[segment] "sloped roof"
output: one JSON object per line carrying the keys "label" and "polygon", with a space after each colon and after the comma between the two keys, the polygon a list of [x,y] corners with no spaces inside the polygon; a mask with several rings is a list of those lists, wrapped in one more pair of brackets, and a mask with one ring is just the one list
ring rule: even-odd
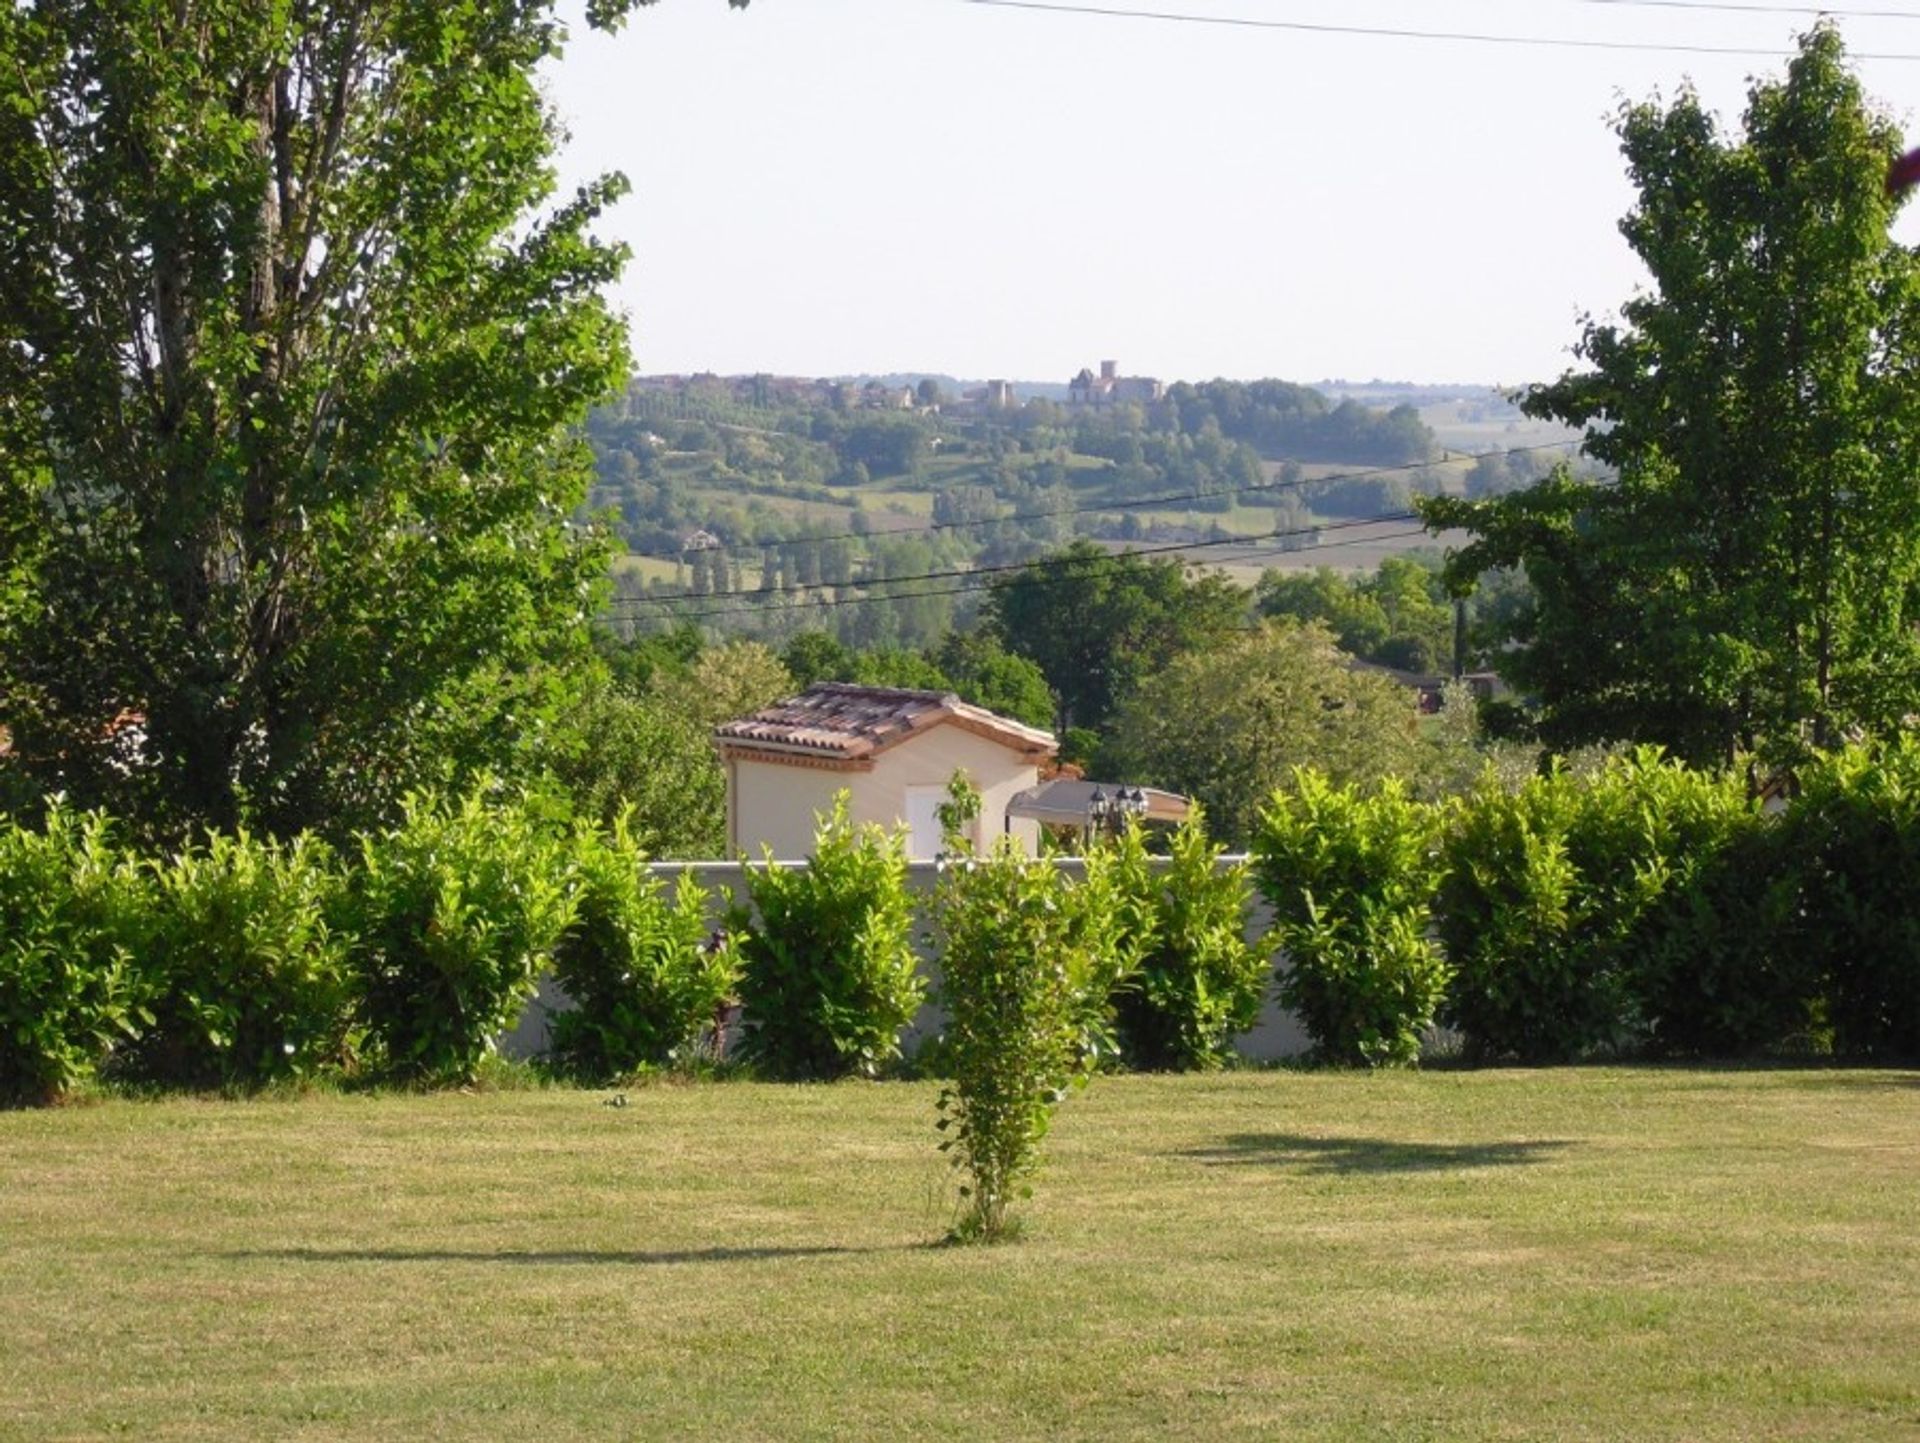
{"label": "sloped roof", "polygon": [[[1016,794],[1006,807],[1007,816],[1052,824],[1081,825],[1088,820],[1093,796],[1098,789],[1110,796],[1121,789],[1121,784],[1073,778],[1055,778]],[[1139,788],[1146,805],[1144,820],[1176,823],[1185,820],[1191,808],[1189,797],[1156,788]]]}
{"label": "sloped roof", "polygon": [[792,698],[716,728],[714,737],[724,752],[777,754],[845,761],[862,761],[941,724],[954,724],[1029,756],[1051,755],[1057,745],[1054,736],[963,701],[953,693],[823,682]]}

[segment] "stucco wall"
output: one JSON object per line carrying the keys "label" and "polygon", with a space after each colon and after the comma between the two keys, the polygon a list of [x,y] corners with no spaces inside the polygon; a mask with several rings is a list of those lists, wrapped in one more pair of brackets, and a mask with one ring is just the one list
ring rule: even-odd
{"label": "stucco wall", "polygon": [[[766,845],[777,859],[799,859],[811,854],[816,816],[828,810],[837,791],[844,789],[850,793],[850,815],[855,822],[872,822],[891,828],[906,819],[905,800],[908,787],[944,787],[956,771],[965,770],[982,793],[982,811],[974,844],[983,848],[1002,832],[1007,805],[1017,793],[1038,783],[1037,767],[1007,747],[951,724],[942,724],[878,754],[870,771],[841,771],[739,758],[728,762],[730,849],[757,859]],[[1031,848],[1038,837],[1034,824],[1016,820],[1013,831]]]}
{"label": "stucco wall", "polygon": [[[1281,1009],[1270,987],[1258,1025],[1237,1041],[1237,1050],[1250,1060],[1271,1061],[1304,1055],[1312,1044],[1295,1016]],[[539,996],[529,1004],[515,1028],[498,1040],[500,1050],[510,1056],[532,1057],[546,1049],[548,1013],[571,1005],[548,978],[543,978]],[[654,865],[649,869],[671,886],[689,868],[708,895],[717,921],[722,887],[745,895],[740,881],[745,868],[738,862]],[[937,1035],[944,1026],[944,1013],[930,1001],[923,1005],[903,1040],[903,1048],[909,1054],[922,1039]],[[938,967],[926,944],[925,913],[921,909],[912,932],[930,997],[938,985]],[[939,876],[933,863],[916,862],[909,865],[909,883],[921,904],[931,891]],[[1249,937],[1262,934],[1271,926],[1271,911],[1256,892],[1248,920]],[[1081,864],[1070,857],[1055,864],[1076,872]],[[1222,866],[1241,859],[1222,858]]]}

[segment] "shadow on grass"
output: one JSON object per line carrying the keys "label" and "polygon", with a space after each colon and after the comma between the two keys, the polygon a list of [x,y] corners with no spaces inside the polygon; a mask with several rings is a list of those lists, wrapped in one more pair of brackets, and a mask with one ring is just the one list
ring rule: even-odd
{"label": "shadow on grass", "polygon": [[293,1248],[237,1251],[220,1255],[228,1259],[323,1263],[469,1263],[544,1266],[574,1265],[643,1266],[766,1261],[796,1258],[841,1256],[914,1250],[915,1245],[880,1247],[819,1246],[720,1247],[657,1251],[505,1251],[434,1249],[361,1249]]}
{"label": "shadow on grass", "polygon": [[1414,1173],[1529,1164],[1543,1161],[1576,1144],[1561,1139],[1459,1144],[1422,1143],[1347,1137],[1322,1137],[1276,1133],[1252,1133],[1227,1136],[1215,1147],[1188,1151],[1180,1155],[1210,1165],[1261,1165],[1291,1167],[1317,1174],[1359,1174]]}

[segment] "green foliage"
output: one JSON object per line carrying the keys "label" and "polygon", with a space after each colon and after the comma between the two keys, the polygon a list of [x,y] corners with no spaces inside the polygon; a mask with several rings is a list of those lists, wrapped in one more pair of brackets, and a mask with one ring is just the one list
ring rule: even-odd
{"label": "green foliage", "polygon": [[747,871],[746,890],[751,906],[730,908],[725,927],[737,946],[741,963],[740,996],[750,1023],[741,1042],[742,1055],[776,1078],[810,1079],[873,1074],[899,1053],[898,1038],[919,1007],[923,990],[911,944],[912,923],[904,836],[850,823],[846,794],[841,792],[816,834],[814,851],[804,868],[785,868],[771,861]]}
{"label": "green foliage", "polygon": [[1370,795],[1351,785],[1335,787],[1319,772],[1300,770],[1291,791],[1276,793],[1261,819],[1254,846],[1253,868],[1275,912],[1274,938],[1286,956],[1279,983],[1280,1001],[1301,1017],[1322,1060],[1362,1066],[1414,1065],[1452,971],[1428,934],[1431,900],[1439,877],[1440,810],[1412,801],[1398,782],[1388,781]]}
{"label": "green foliage", "polygon": [[952,687],[962,699],[1022,723],[1044,729],[1053,726],[1055,703],[1044,673],[1032,659],[1005,650],[990,636],[979,631],[951,633],[932,656],[951,681]]}
{"label": "green foliage", "polygon": [[554,978],[575,1007],[551,1014],[551,1050],[558,1069],[582,1081],[602,1082],[682,1059],[736,988],[738,966],[731,945],[708,945],[707,895],[688,872],[683,875],[671,900],[646,867],[646,858],[621,817],[608,834],[583,826],[574,833],[569,860],[577,894],[577,911],[554,953]]}
{"label": "green foliage", "polygon": [[1668,766],[1637,776],[1642,805],[1660,817],[1664,855],[1641,863],[1666,875],[1662,895],[1627,940],[1622,959],[1650,1050],[1659,1054],[1729,1058],[1792,1050],[1805,1052],[1814,1044],[1819,1006],[1820,971],[1798,943],[1808,919],[1802,896],[1807,864],[1800,833],[1761,813],[1738,775],[1705,773]]}
{"label": "green foliage", "polygon": [[933,904],[942,957],[940,998],[949,1018],[938,1052],[949,1081],[938,1098],[941,1146],[966,1177],[960,1188],[961,1215],[952,1235],[956,1241],[992,1243],[1012,1238],[1018,1229],[1009,1209],[1028,1189],[1053,1112],[1069,1085],[1084,1081],[1099,1055],[1101,1020],[1125,959],[1119,948],[1119,882],[1110,865],[1089,861],[1090,881],[1075,885],[1052,859],[1027,859],[1012,840],[1002,837],[984,860],[968,856],[948,869]]}
{"label": "green foliage", "polygon": [[[1439,928],[1457,975],[1443,1016],[1464,1034],[1470,1056],[1547,1063],[1641,1044],[1651,1023],[1637,1000],[1642,986],[1663,997],[1662,1008],[1678,1006],[1695,960],[1680,950],[1688,933],[1705,942],[1712,935],[1693,911],[1714,895],[1711,874],[1702,870],[1740,821],[1744,804],[1733,780],[1689,772],[1652,749],[1612,758],[1586,778],[1559,768],[1507,793],[1489,778],[1455,816],[1445,847],[1447,869],[1438,902]],[[1743,986],[1743,965],[1722,953],[1720,964],[1729,975],[1714,985]],[[1698,873],[1701,889],[1688,896]]]}
{"label": "green foliage", "polygon": [[1257,606],[1263,615],[1324,623],[1333,631],[1342,649],[1363,659],[1409,671],[1434,674],[1451,666],[1454,634],[1453,614],[1439,569],[1414,557],[1386,557],[1372,576],[1354,578],[1325,566],[1309,571],[1267,571],[1256,588]]}
{"label": "green foliage", "polygon": [[1425,459],[1433,450],[1434,438],[1412,406],[1403,404],[1383,412],[1346,397],[1336,403],[1309,387],[1275,380],[1239,381],[1216,380],[1194,384],[1180,382],[1169,388],[1167,400],[1185,433],[1200,433],[1210,422],[1227,438],[1249,442],[1265,455],[1392,466]]}
{"label": "green foliage", "polygon": [[756,642],[731,641],[703,650],[693,661],[685,674],[659,677],[647,692],[675,717],[699,729],[703,735],[717,725],[750,714],[795,693],[793,677],[768,648]]}
{"label": "green foliage", "polygon": [[39,785],[110,805],[140,830],[171,835],[248,820],[277,835],[385,821],[411,786],[519,764],[552,703],[529,670],[577,650],[607,555],[596,533],[570,524],[589,472],[576,423],[625,374],[624,326],[599,296],[625,257],[591,230],[625,183],[612,177],[556,197],[557,121],[538,80],[563,38],[552,4],[421,5],[395,0],[183,0],[176,6],[36,0],[0,15],[0,471],[0,536],[24,592],[0,610],[0,719]]}
{"label": "green foliage", "polygon": [[1620,228],[1654,283],[1621,305],[1621,322],[1589,322],[1577,348],[1589,366],[1530,392],[1527,412],[1585,430],[1587,454],[1619,470],[1617,487],[1583,486],[1563,469],[1538,486],[1492,501],[1432,500],[1424,509],[1430,526],[1463,526],[1479,538],[1449,563],[1462,589],[1491,565],[1524,564],[1535,595],[1510,618],[1501,670],[1537,703],[1540,737],[1559,749],[1603,738],[1657,742],[1699,765],[1728,766],[1738,753],[1794,761],[1856,729],[1884,737],[1903,727],[1920,680],[1920,497],[1911,480],[1920,427],[1920,255],[1888,233],[1900,201],[1884,180],[1903,143],[1893,121],[1864,98],[1836,30],[1824,23],[1805,35],[1785,77],[1753,84],[1741,135],[1727,138],[1690,88],[1666,105],[1627,106],[1617,126],[1638,200]]}
{"label": "green foliage", "polygon": [[1129,933],[1139,938],[1140,960],[1113,997],[1123,1055],[1136,1067],[1187,1071],[1215,1069],[1231,1056],[1233,1039],[1256,1024],[1270,972],[1268,939],[1247,940],[1251,867],[1246,861],[1221,866],[1222,848],[1209,840],[1202,810],[1198,805],[1172,837],[1166,866],[1156,872],[1148,863],[1135,826],[1117,844],[1127,883],[1139,893],[1136,916],[1130,919]]}
{"label": "green foliage", "polygon": [[49,1102],[88,1078],[116,1046],[126,1043],[146,1020],[147,988],[135,965],[146,943],[150,911],[143,874],[120,852],[107,819],[99,813],[79,814],[55,802],[38,830],[12,825],[0,826],[0,1106]]}
{"label": "green foliage", "polygon": [[969,851],[973,848],[969,838],[980,816],[983,803],[980,791],[967,772],[963,769],[955,771],[949,779],[943,801],[936,806],[936,817],[941,831],[944,851],[953,852]]}
{"label": "green foliage", "polygon": [[1116,719],[1107,764],[1137,780],[1181,792],[1202,802],[1217,835],[1230,844],[1244,844],[1255,834],[1260,807],[1301,766],[1318,767],[1340,782],[1419,773],[1426,763],[1413,694],[1383,677],[1354,671],[1325,628],[1272,621],[1255,631],[1177,655],[1139,685]]}
{"label": "green foliage", "polygon": [[799,687],[804,688],[819,682],[845,681],[851,679],[853,668],[852,656],[840,642],[827,632],[816,630],[796,632],[781,653],[781,661]]}
{"label": "green foliage", "polygon": [[1920,745],[1907,738],[1883,747],[1856,747],[1830,757],[1805,772],[1803,794],[1784,819],[1786,852],[1800,873],[1799,917],[1792,932],[1794,981],[1807,972],[1817,977],[1827,998],[1835,1049],[1843,1054],[1880,1060],[1920,1058],[1920,912],[1913,901],[1920,892]]}
{"label": "green foliage", "polygon": [[146,1081],[188,1086],[257,1086],[280,1079],[306,1077],[347,1059],[353,991],[349,938],[338,929],[345,882],[329,847],[308,835],[283,845],[242,833],[214,835],[150,866],[154,917],[153,942],[142,967],[155,991],[152,1021],[127,1059],[126,1073]]}
{"label": "green foliage", "polygon": [[1082,540],[1038,562],[995,580],[987,606],[992,623],[1009,647],[1038,665],[1056,697],[1064,726],[1104,726],[1120,700],[1179,656],[1217,643],[1242,624],[1248,610],[1245,592],[1214,574],[1196,575],[1178,560],[1151,561],[1126,553],[1116,555]]}
{"label": "green foliage", "polygon": [[403,819],[396,828],[363,837],[350,907],[362,1015],[378,1066],[393,1077],[434,1082],[465,1082],[492,1048],[494,1037],[515,1022],[574,915],[575,899],[554,846],[518,806],[488,804],[477,790],[456,803],[416,794],[406,800]]}
{"label": "green foliage", "polygon": [[688,859],[720,857],[725,847],[726,780],[707,727],[672,700],[650,693],[636,695],[597,678],[586,682],[553,727],[543,758],[552,784],[563,794],[575,817],[610,828],[621,817],[638,848],[651,856]]}
{"label": "green foliage", "polygon": [[943,692],[953,689],[950,680],[931,659],[916,651],[895,647],[878,647],[853,654],[851,672],[846,679],[862,685]]}
{"label": "green foliage", "polygon": [[[1574,835],[1583,818],[1583,788],[1563,771],[1531,779],[1515,794],[1485,783],[1469,798],[1446,839],[1447,872],[1438,907],[1440,931],[1455,975],[1444,1018],[1464,1034],[1470,1056],[1484,1060],[1512,1056],[1528,1062],[1564,1060],[1615,1038],[1624,995],[1602,944],[1627,924],[1615,902],[1573,860]],[[1633,854],[1621,859],[1613,880],[1631,883]]]}

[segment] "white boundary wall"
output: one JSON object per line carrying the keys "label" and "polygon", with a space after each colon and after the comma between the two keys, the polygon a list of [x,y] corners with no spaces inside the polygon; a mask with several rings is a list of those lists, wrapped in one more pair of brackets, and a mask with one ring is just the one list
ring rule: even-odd
{"label": "white boundary wall", "polygon": [[[1280,1008],[1270,983],[1258,1025],[1237,1040],[1237,1051],[1252,1061],[1270,1061],[1303,1055],[1312,1045],[1296,1017]],[[549,1012],[567,1009],[571,1004],[549,976],[541,979],[539,993],[526,1009],[516,1026],[497,1040],[500,1051],[511,1057],[532,1057],[546,1050]],[[670,888],[688,870],[707,893],[715,926],[725,901],[720,892],[743,893],[742,878],[746,869],[760,869],[764,862],[651,863],[649,870]],[[910,1055],[917,1042],[938,1034],[944,1025],[944,1013],[929,1000],[921,1008],[902,1041],[903,1050]],[[931,996],[938,984],[938,968],[926,944],[927,924],[923,907],[915,911],[914,944]],[[935,886],[938,872],[932,861],[909,862],[909,886],[922,902]],[[1255,889],[1248,919],[1248,936],[1257,936],[1271,926],[1271,910]],[[1056,858],[1055,865],[1075,874],[1083,868],[1080,858]],[[1244,860],[1236,855],[1220,859],[1223,866]],[[805,860],[777,863],[782,866],[803,867]],[[1153,859],[1156,868],[1164,867],[1165,859]]]}

